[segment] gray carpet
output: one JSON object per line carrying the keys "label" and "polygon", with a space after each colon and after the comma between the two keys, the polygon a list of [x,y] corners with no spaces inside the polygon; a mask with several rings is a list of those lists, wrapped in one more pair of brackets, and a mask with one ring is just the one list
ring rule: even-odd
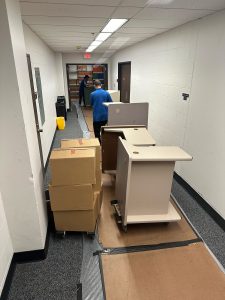
{"label": "gray carpet", "polygon": [[82,251],[82,234],[67,234],[65,239],[61,239],[52,234],[51,233],[49,244],[48,254],[46,259],[41,261],[21,264],[17,264],[12,283],[8,299],[12,300],[68,300],[77,299],[77,283],[79,283],[81,271]]}
{"label": "gray carpet", "polygon": [[190,195],[181,185],[174,180],[172,188],[172,192],[177,201],[190,221],[209,248],[223,267],[225,268],[225,232],[212,218]]}

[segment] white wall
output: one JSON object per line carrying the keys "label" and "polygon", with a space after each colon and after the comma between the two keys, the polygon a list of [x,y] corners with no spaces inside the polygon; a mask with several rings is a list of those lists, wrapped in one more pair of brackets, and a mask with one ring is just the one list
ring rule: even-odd
{"label": "white wall", "polygon": [[13,254],[13,249],[11,240],[7,223],[5,213],[1,196],[1,192],[0,194],[0,246],[1,244],[0,253],[0,296],[3,289],[5,280],[7,276],[11,261]]}
{"label": "white wall", "polygon": [[23,24],[24,35],[27,53],[30,54],[32,67],[33,71],[33,77],[35,86],[36,88],[36,83],[34,71],[34,67],[39,67],[40,71],[42,86],[43,98],[45,114],[45,122],[42,127],[40,117],[39,119],[40,127],[43,128],[43,133],[41,133],[42,148],[43,148],[44,163],[46,163],[49,151],[55,131],[56,127],[56,114],[55,103],[58,95],[63,93],[62,86],[63,88],[62,67],[61,68],[61,75],[60,72],[60,56],[55,53],[25,24]]}
{"label": "white wall", "polygon": [[58,90],[57,95],[60,96],[65,96],[64,79],[63,70],[62,53],[56,53],[56,66],[58,82]]}
{"label": "white wall", "polygon": [[0,117],[0,147],[1,151],[0,160],[0,183],[3,202],[6,216],[14,251],[15,252],[43,249],[45,243],[47,227],[47,220],[45,202],[45,198],[43,194],[43,185],[42,172],[37,139],[28,72],[26,57],[26,52],[19,3],[14,0],[6,0],[0,2],[0,39],[5,42],[1,43],[0,62],[0,100],[1,104]]}
{"label": "white wall", "polygon": [[69,108],[69,101],[68,90],[67,75],[66,64],[89,64],[102,64],[100,63],[108,64],[108,59],[103,57],[103,54],[99,53],[93,53],[91,59],[84,59],[83,54],[79,53],[66,53],[62,54],[63,69],[64,77],[64,84],[65,92],[66,96],[67,108]]}
{"label": "white wall", "polygon": [[[225,104],[223,100],[225,92],[225,12],[223,11],[179,27],[116,53],[111,59],[111,89],[117,89],[118,62],[131,61],[131,102],[147,101],[150,103],[149,114],[149,127],[158,144],[165,145],[177,145],[182,147],[194,157],[192,162],[181,163],[177,164],[176,171],[225,219],[225,190],[224,186],[225,176],[223,165],[225,164],[225,141],[224,137],[225,120],[223,113],[225,109]],[[182,101],[182,93],[190,93],[190,100]]]}

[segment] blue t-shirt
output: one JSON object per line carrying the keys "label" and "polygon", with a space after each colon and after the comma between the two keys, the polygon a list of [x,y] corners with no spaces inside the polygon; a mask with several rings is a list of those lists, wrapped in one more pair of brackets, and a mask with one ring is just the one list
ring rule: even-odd
{"label": "blue t-shirt", "polygon": [[102,102],[112,102],[112,99],[109,93],[106,91],[100,88],[101,89],[96,89],[95,91],[91,93],[90,97],[91,101],[91,104],[93,108],[93,120],[94,122],[107,121],[108,119],[108,108],[102,104],[104,103]]}

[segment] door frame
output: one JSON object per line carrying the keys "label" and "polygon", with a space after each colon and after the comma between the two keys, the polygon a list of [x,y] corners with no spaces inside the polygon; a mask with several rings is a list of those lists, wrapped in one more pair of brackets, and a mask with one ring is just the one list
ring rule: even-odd
{"label": "door frame", "polygon": [[[131,82],[131,61],[126,61],[124,62],[118,62],[118,90],[121,90],[121,72],[122,66],[127,64],[130,65],[130,84]],[[121,101],[121,92],[120,94],[120,103]],[[130,101],[130,96],[129,98],[129,103]]]}
{"label": "door frame", "polygon": [[39,151],[40,155],[40,159],[41,163],[43,176],[44,176],[44,162],[42,145],[41,141],[41,137],[40,133],[44,131],[40,128],[38,115],[37,104],[37,92],[35,92],[34,87],[33,75],[32,71],[32,67],[31,63],[30,54],[26,54],[29,76],[31,90],[33,107],[35,120],[36,130],[38,142]]}

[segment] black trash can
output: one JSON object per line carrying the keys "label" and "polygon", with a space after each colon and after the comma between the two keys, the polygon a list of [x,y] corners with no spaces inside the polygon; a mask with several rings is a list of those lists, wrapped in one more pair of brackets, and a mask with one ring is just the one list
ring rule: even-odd
{"label": "black trash can", "polygon": [[56,109],[57,118],[58,117],[64,117],[66,121],[67,119],[67,114],[66,105],[65,96],[58,96],[57,98],[57,102],[55,103]]}
{"label": "black trash can", "polygon": [[57,103],[65,103],[66,102],[65,97],[66,96],[58,96],[57,99]]}

